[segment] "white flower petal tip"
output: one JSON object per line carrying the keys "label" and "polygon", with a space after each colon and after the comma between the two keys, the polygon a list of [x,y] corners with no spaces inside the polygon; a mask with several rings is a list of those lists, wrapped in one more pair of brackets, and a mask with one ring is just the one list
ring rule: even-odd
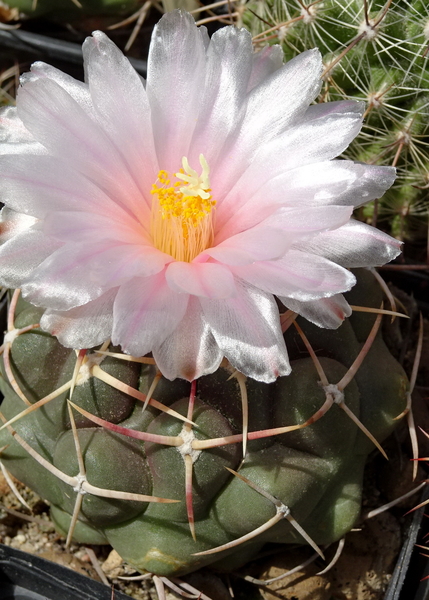
{"label": "white flower petal tip", "polygon": [[321,87],[322,62],[318,49],[311,50],[284,64],[281,48],[271,47],[254,54],[249,32],[225,26],[209,39],[205,28],[198,28],[192,16],[180,10],[164,15],[152,33],[146,82],[142,81],[124,54],[99,30],[83,43],[85,82],[81,82],[42,62],[34,63],[30,73],[23,76],[16,107],[0,110],[0,201],[5,204],[0,221],[0,285],[21,288],[25,298],[46,310],[40,324],[68,347],[93,347],[108,338],[134,356],[151,352],[164,376],[192,380],[215,371],[224,357],[244,375],[268,383],[291,372],[275,297],[320,327],[337,328],[351,311],[342,294],[356,282],[348,268],[380,266],[398,256],[401,244],[380,231],[351,219],[352,209],[382,195],[394,181],[394,169],[336,159],[359,132],[365,107],[360,103],[348,101],[312,105]]}
{"label": "white flower petal tip", "polygon": [[288,298],[280,298],[283,304],[288,308],[304,317],[309,321],[322,328],[332,329],[336,329],[342,324],[346,317],[351,316],[352,310],[342,294],[338,294],[328,298],[322,298],[314,301],[302,302]]}

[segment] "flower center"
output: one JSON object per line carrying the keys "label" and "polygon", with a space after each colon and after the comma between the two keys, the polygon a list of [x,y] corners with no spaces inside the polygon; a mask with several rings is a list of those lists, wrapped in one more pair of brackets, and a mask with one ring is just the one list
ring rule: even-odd
{"label": "flower center", "polygon": [[204,157],[201,153],[199,158],[202,171],[200,176],[190,167],[186,156],[182,160],[182,167],[179,172],[174,174],[175,181],[171,181],[168,173],[163,170],[159,171],[157,180],[152,186],[151,236],[155,247],[165,253],[169,254],[179,261],[191,262],[197,255],[213,244],[213,209],[216,203],[210,196],[209,167]]}

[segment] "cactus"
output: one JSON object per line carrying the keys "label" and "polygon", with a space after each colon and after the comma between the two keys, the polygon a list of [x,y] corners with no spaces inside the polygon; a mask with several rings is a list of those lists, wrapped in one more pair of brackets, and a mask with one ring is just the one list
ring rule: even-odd
{"label": "cactus", "polygon": [[[225,360],[217,372],[190,383],[182,380],[168,381],[159,374],[152,358],[127,357],[114,348],[76,352],[61,346],[57,340],[37,327],[41,311],[20,298],[17,291],[11,299],[0,383],[5,398],[0,415],[5,423],[0,431],[1,461],[4,467],[50,503],[52,518],[60,531],[80,542],[111,545],[136,569],[168,576],[187,573],[209,563],[228,570],[242,564],[255,555],[264,543],[309,543],[316,549],[342,537],[354,524],[359,515],[363,471],[367,456],[393,429],[406,404],[407,378],[384,344],[379,326],[382,316],[357,311],[337,330],[323,330],[298,317],[289,311],[282,317],[293,373],[270,384],[259,383],[233,371]],[[358,271],[358,284],[346,297],[351,304],[380,308],[383,293],[372,273],[363,269]]]}
{"label": "cactus", "polygon": [[298,0],[251,0],[242,7],[238,25],[244,23],[254,35],[254,42],[260,47],[281,42],[287,60],[308,48],[319,47],[324,57],[324,84],[319,101],[362,99],[367,102],[366,121],[361,133],[347,151],[346,157],[371,163],[397,166],[398,177],[395,184],[379,203],[368,205],[361,216],[374,224],[379,220],[399,239],[421,239],[427,236],[429,165],[427,146],[429,137],[429,4],[421,0],[353,0],[346,2],[339,0],[305,3]]}

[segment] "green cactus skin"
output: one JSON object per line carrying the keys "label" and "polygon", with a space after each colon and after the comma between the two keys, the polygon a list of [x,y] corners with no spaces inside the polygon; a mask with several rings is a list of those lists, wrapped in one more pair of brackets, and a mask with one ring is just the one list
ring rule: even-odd
{"label": "green cactus skin", "polygon": [[[380,202],[374,215],[372,206],[366,208],[362,215],[369,221],[381,220],[393,235],[401,239],[424,239],[427,235],[429,168],[429,5],[426,0],[353,0],[324,0],[320,2],[303,2],[296,0],[249,0],[243,6],[238,24],[246,26],[255,37],[256,46],[281,43],[287,61],[306,49],[319,47],[325,64],[324,81],[319,101],[330,101],[350,99],[363,100],[367,103],[364,127],[345,154],[350,159],[376,164],[393,165],[399,170],[396,183]],[[264,35],[271,25],[275,30]]]}
{"label": "green cactus skin", "polygon": [[81,8],[71,0],[38,0],[36,7],[33,6],[33,0],[8,0],[4,3],[10,8],[17,8],[22,15],[28,17],[38,17],[46,15],[50,17],[59,18],[66,20],[70,18],[77,18],[90,15],[122,15],[129,14],[137,9],[140,3],[139,0],[79,0]]}
{"label": "green cactus skin", "polygon": [[[336,403],[320,420],[300,430],[248,441],[247,454],[243,464],[241,442],[201,450],[193,465],[193,500],[196,540],[190,535],[185,498],[185,462],[178,448],[130,438],[98,426],[75,411],[75,419],[88,481],[98,487],[180,500],[176,505],[103,498],[85,493],[74,535],[76,541],[95,544],[110,543],[126,561],[139,570],[166,576],[185,574],[211,562],[219,568],[232,569],[252,558],[266,542],[299,543],[305,542],[286,518],[244,544],[211,555],[194,555],[229,542],[263,525],[277,513],[273,502],[224,468],[233,469],[289,507],[292,516],[315,542],[323,545],[337,540],[353,527],[360,513],[363,469],[368,455],[375,446]],[[315,366],[294,326],[285,333],[292,361],[292,374],[269,385],[248,380],[249,432],[303,423],[315,413],[327,399]],[[394,418],[404,410],[408,385],[406,375],[387,349],[380,332],[353,380],[344,389],[345,404],[380,442],[395,428]],[[77,355],[41,329],[33,329],[15,337],[10,352],[12,370],[20,388],[32,404],[70,380]],[[71,400],[92,414],[129,429],[171,436],[182,435],[183,422],[149,405],[143,413],[141,403],[92,376],[76,387]],[[65,393],[13,424],[14,430],[37,452],[63,472],[74,477],[79,471]],[[197,381],[193,431],[196,439],[222,438],[242,432],[241,396],[238,382],[225,367]],[[28,455],[7,428],[0,431],[1,460],[7,469],[51,504],[51,515],[61,533],[67,534],[77,493]],[[356,312],[336,331],[322,330],[298,318],[301,327],[315,350],[329,382],[335,384],[341,380],[360,351],[376,318],[373,314]],[[156,374],[155,366],[105,357],[99,368],[146,394]],[[172,382],[161,378],[153,397],[186,417],[191,384],[180,380]],[[379,307],[383,295],[370,271],[360,270],[358,285],[347,295],[350,304]],[[26,407],[10,386],[3,364],[1,387],[5,397],[0,413],[8,420]],[[38,322],[40,310],[20,300],[15,315],[16,330]]]}

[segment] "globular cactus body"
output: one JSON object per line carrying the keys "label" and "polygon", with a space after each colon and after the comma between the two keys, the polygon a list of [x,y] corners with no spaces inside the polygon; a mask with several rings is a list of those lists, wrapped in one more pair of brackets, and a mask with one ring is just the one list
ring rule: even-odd
{"label": "globular cactus body", "polygon": [[[316,544],[327,544],[342,537],[355,523],[360,511],[363,471],[368,453],[375,447],[343,409],[342,403],[379,442],[396,426],[393,419],[405,409],[407,380],[403,370],[387,349],[379,332],[355,376],[341,390],[334,387],[347,376],[370,333],[375,320],[374,314],[356,313],[336,331],[323,330],[298,319],[303,332],[317,354],[321,371],[316,369],[297,330],[292,325],[285,334],[292,361],[292,374],[269,385],[246,380],[226,366],[192,384],[179,380],[172,382],[158,376],[154,365],[122,360],[108,355],[89,353],[81,368],[72,395],[74,421],[80,448],[78,452],[67,402],[76,362],[76,353],[61,346],[53,337],[37,328],[17,333],[38,322],[39,310],[19,300],[13,330],[6,335],[6,355],[1,385],[5,398],[0,413],[8,421],[27,407],[16,392],[18,386],[31,405],[58,389],[60,395],[0,431],[1,460],[6,468],[51,503],[51,515],[61,532],[68,533],[78,493],[82,501],[73,539],[94,544],[110,542],[126,561],[138,569],[163,575],[184,574],[211,562],[229,570],[254,556],[265,542],[304,543],[301,530]],[[370,272],[360,273],[358,286],[347,296],[351,303],[380,307],[382,294]],[[107,498],[96,492],[81,494],[79,454],[83,460],[86,481],[99,490],[114,490],[181,501],[176,503],[143,502],[137,499]],[[250,433],[245,459],[242,463],[242,405],[244,384],[247,394]],[[191,425],[151,404],[142,412],[142,400],[152,387],[154,400],[192,420]],[[331,398],[330,408],[317,420],[300,429],[285,431],[277,428],[304,424]],[[259,527],[259,534],[213,554],[195,555],[244,537]],[[30,455],[22,440],[59,471],[53,472]],[[138,431],[151,436],[144,440],[129,437]],[[195,523],[195,539],[190,534],[190,514]],[[103,427],[93,422],[94,416],[104,420]],[[68,482],[57,477],[60,472],[70,478]],[[321,372],[329,384],[321,386]],[[10,382],[10,368],[16,381]]]}

